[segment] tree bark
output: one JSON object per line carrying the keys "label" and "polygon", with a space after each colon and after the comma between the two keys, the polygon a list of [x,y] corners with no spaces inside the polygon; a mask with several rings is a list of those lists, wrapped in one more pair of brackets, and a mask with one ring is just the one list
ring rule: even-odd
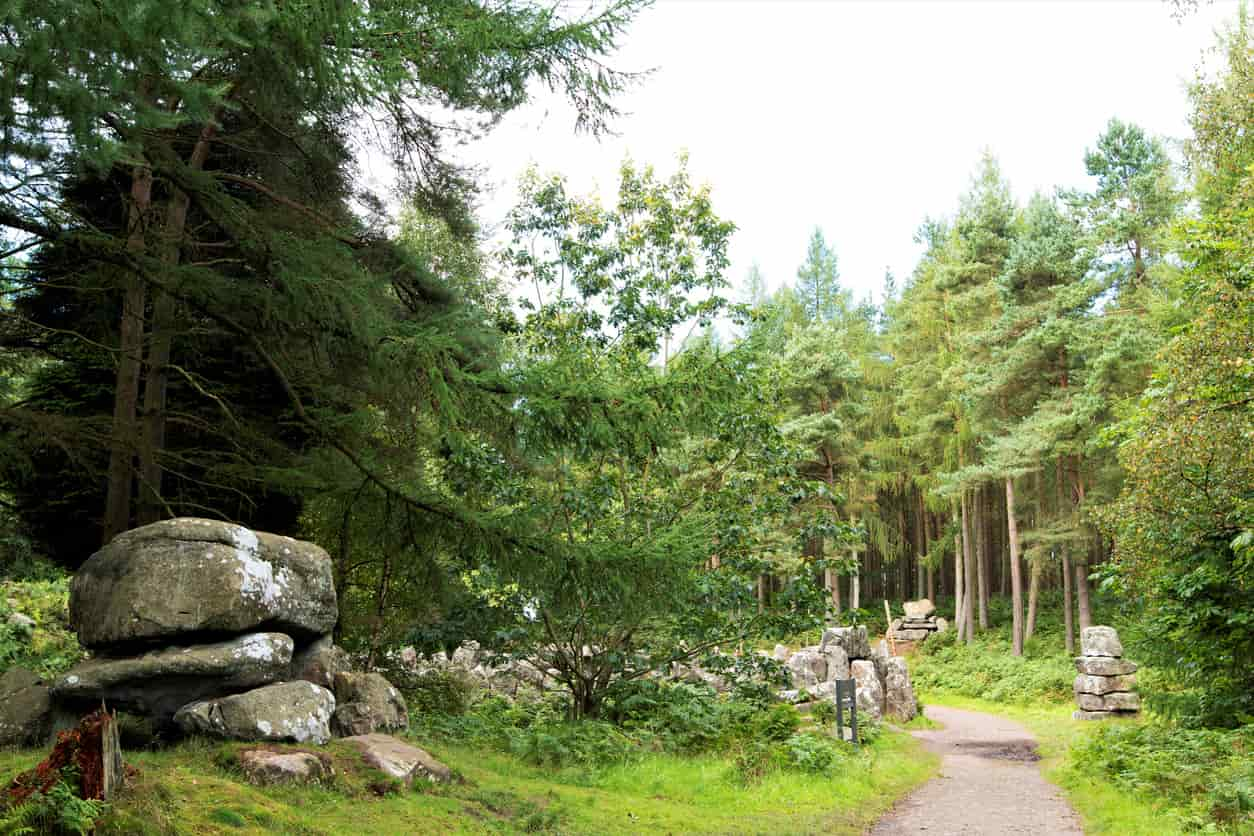
{"label": "tree bark", "polygon": [[[850,587],[850,605],[851,609],[856,610],[860,608],[860,576],[859,553],[855,546],[852,550],[852,554],[854,565],[854,573],[851,578]],[[853,524],[855,518],[850,513],[850,523]]]}
{"label": "tree bark", "polygon": [[[108,543],[114,536],[131,528],[131,506],[133,475],[133,458],[136,450],[138,430],[136,418],[142,362],[145,303],[145,284],[139,275],[131,274],[126,281],[120,327],[120,347],[115,389],[115,398],[105,511],[103,523],[103,542]],[[144,164],[133,169],[128,218],[127,250],[141,254],[147,246],[146,231],[151,208],[153,179],[151,169]]]}
{"label": "tree bark", "polygon": [[1037,614],[1041,573],[1037,562],[1029,562],[1029,569],[1030,576],[1027,615],[1024,633],[1024,642],[1030,640],[1034,634]]}
{"label": "tree bark", "polygon": [[968,643],[974,642],[975,634],[975,600],[978,596],[976,575],[977,575],[973,546],[971,539],[973,516],[969,511],[971,500],[965,491],[962,498],[963,514],[963,543],[964,587],[966,591],[963,610],[964,636]]}
{"label": "tree bark", "polygon": [[[1080,631],[1092,626],[1091,606],[1088,581],[1088,566],[1087,553],[1082,549],[1077,552],[1075,563],[1075,572],[1076,594],[1078,606],[1079,625]],[[1077,505],[1082,506],[1085,498],[1085,487],[1082,475],[1079,469],[1079,462],[1077,458],[1076,482],[1077,498]]]}
{"label": "tree bark", "polygon": [[976,490],[974,501],[974,524],[977,530],[975,545],[977,552],[976,556],[978,617],[979,626],[982,632],[988,630],[988,607],[987,603],[988,591],[987,569],[989,544],[986,507],[987,506],[986,489],[982,486]]}
{"label": "tree bark", "polygon": [[[964,615],[964,583],[963,546],[964,534],[961,527],[954,534],[954,595],[955,603],[954,626],[960,641],[965,636]],[[952,507],[952,514],[955,520],[960,520],[960,514],[957,507]]]}
{"label": "tree bark", "polygon": [[1010,558],[1012,613],[1012,653],[1016,656],[1022,656],[1024,639],[1022,584],[1019,550],[1017,521],[1015,515],[1015,499],[1013,477],[1007,476],[1005,480],[1008,534]]}

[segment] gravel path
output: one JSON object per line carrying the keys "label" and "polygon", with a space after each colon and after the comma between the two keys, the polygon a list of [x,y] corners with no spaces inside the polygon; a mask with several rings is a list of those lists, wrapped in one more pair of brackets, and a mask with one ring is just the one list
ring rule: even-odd
{"label": "gravel path", "polygon": [[1045,780],[1037,766],[1036,742],[1028,730],[1015,722],[988,714],[930,705],[925,707],[926,716],[944,725],[943,729],[911,732],[931,751],[942,756],[941,774],[901,802],[868,832],[873,836],[902,836],[906,834],[1041,834],[1048,836],[1083,833],[1079,819],[1055,786]]}

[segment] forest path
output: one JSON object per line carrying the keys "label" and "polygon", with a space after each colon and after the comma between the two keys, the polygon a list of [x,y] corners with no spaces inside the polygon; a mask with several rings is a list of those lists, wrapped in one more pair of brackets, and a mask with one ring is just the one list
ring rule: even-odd
{"label": "forest path", "polygon": [[1027,728],[1007,719],[984,713],[928,705],[924,713],[929,718],[944,725],[944,729],[914,731],[911,735],[923,741],[926,748],[942,756],[941,774],[902,801],[867,832],[873,836],[902,836],[906,834],[1048,834],[1084,834],[1077,815],[1060,795],[1058,788],[1046,781],[1037,766],[1036,741]]}

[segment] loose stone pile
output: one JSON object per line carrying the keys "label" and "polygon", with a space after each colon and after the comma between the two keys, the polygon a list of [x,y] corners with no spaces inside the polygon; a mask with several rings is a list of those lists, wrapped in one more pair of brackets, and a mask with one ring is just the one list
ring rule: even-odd
{"label": "loose stone pile", "polygon": [[935,615],[936,607],[929,599],[924,598],[917,601],[908,601],[903,604],[905,618],[894,619],[890,625],[889,634],[894,641],[923,641],[934,633],[943,632],[948,629],[948,621]]}
{"label": "loose stone pile", "polygon": [[1092,626],[1081,631],[1081,656],[1074,659],[1078,673],[1073,684],[1078,710],[1072,713],[1075,719],[1103,719],[1115,716],[1125,716],[1138,712],[1140,707],[1139,696],[1134,693],[1137,665],[1122,658],[1123,650],[1116,631],[1109,626]]}
{"label": "loose stone pile", "polygon": [[329,634],[338,616],[329,555],[314,544],[213,520],[181,518],[151,524],[119,535],[84,564],[71,583],[70,616],[80,640],[94,655],[52,682],[49,691],[54,711],[79,713],[101,704],[152,719],[156,726],[238,740],[324,742],[332,736],[362,735],[406,727],[408,719],[403,697],[379,673],[350,673],[347,653],[334,645]]}
{"label": "loose stone pile", "polygon": [[889,656],[881,649],[872,650],[865,627],[830,627],[824,630],[820,645],[807,647],[791,653],[782,644],[775,648],[774,658],[784,662],[791,675],[793,688],[779,693],[783,700],[797,702],[806,694],[821,699],[834,699],[837,680],[855,679],[857,707],[862,716],[877,720],[887,716],[905,722],[917,715],[917,702],[910,683],[908,670],[904,659]]}

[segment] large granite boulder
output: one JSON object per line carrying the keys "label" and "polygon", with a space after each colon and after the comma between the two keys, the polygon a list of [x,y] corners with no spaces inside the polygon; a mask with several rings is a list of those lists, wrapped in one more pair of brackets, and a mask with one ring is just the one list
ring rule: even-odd
{"label": "large granite boulder", "polygon": [[914,718],[918,711],[917,701],[910,680],[906,660],[900,657],[889,657],[884,684],[885,694],[885,715],[903,722],[907,722]]}
{"label": "large granite boulder", "polygon": [[304,680],[270,685],[247,692],[218,699],[194,702],[181,708],[174,716],[175,722],[187,733],[201,733],[223,738],[243,740],[325,743],[330,739],[330,720],[335,708],[335,697],[326,689]]}
{"label": "large granite boulder", "polygon": [[884,690],[880,679],[876,671],[875,664],[869,660],[856,660],[851,663],[851,671],[852,677],[856,682],[856,698],[857,710],[862,717],[877,721],[883,717],[884,697]]}
{"label": "large granite boulder", "polygon": [[167,642],[178,637],[222,635],[265,629],[286,633],[300,639],[314,639],[328,632],[337,619],[336,597],[328,554],[316,545],[213,520],[178,517],[122,533],[88,559],[71,582],[70,616],[81,643],[90,648],[119,648]]}
{"label": "large granite boulder", "polygon": [[903,607],[904,612],[907,619],[925,619],[934,614],[936,610],[935,604],[926,597],[917,601],[908,601],[904,602]]}
{"label": "large granite boulder", "polygon": [[794,687],[810,689],[827,678],[827,661],[824,655],[816,651],[803,649],[792,654],[784,664],[790,672]]}
{"label": "large granite boulder", "polygon": [[1079,673],[1092,676],[1123,676],[1135,673],[1138,668],[1137,664],[1128,660],[1108,657],[1096,656],[1088,657],[1083,656],[1075,658],[1075,665]]}
{"label": "large granite boulder", "polygon": [[408,785],[417,780],[444,783],[452,780],[452,774],[450,769],[423,750],[385,734],[369,734],[345,738],[343,742],[361,752],[364,760],[368,765]]}
{"label": "large granite boulder", "polygon": [[347,652],[334,644],[331,635],[321,637],[293,654],[289,679],[308,681],[333,691],[336,674],[351,670],[351,662]]}
{"label": "large granite boulder", "polygon": [[335,676],[334,687],[336,706],[331,722],[332,731],[338,736],[347,737],[367,735],[376,732],[398,730],[408,728],[408,712],[404,698],[388,680],[378,673],[358,673],[340,672]]}
{"label": "large granite boulder", "polygon": [[1086,657],[1103,657],[1120,658],[1123,654],[1122,646],[1115,629],[1107,626],[1092,626],[1081,630],[1081,645],[1082,655]]}
{"label": "large granite boulder", "polygon": [[823,632],[820,648],[824,650],[833,645],[838,645],[843,648],[850,660],[870,658],[871,652],[870,644],[865,626],[858,627],[828,627]]}
{"label": "large granite boulder", "polygon": [[168,722],[179,708],[190,702],[245,690],[284,679],[288,673],[292,656],[293,642],[289,636],[279,633],[252,633],[227,641],[203,645],[173,646],[134,657],[120,658],[98,657],[79,664],[58,678],[52,685],[52,693],[59,701],[97,705],[103,699],[110,706]]}
{"label": "large granite boulder", "polygon": [[0,675],[0,746],[30,746],[44,743],[51,729],[52,711],[49,689],[38,675],[24,668],[12,667]]}
{"label": "large granite boulder", "polygon": [[850,676],[850,660],[843,647],[838,644],[831,644],[820,651],[826,661],[826,680],[830,682],[838,680],[848,680]]}

